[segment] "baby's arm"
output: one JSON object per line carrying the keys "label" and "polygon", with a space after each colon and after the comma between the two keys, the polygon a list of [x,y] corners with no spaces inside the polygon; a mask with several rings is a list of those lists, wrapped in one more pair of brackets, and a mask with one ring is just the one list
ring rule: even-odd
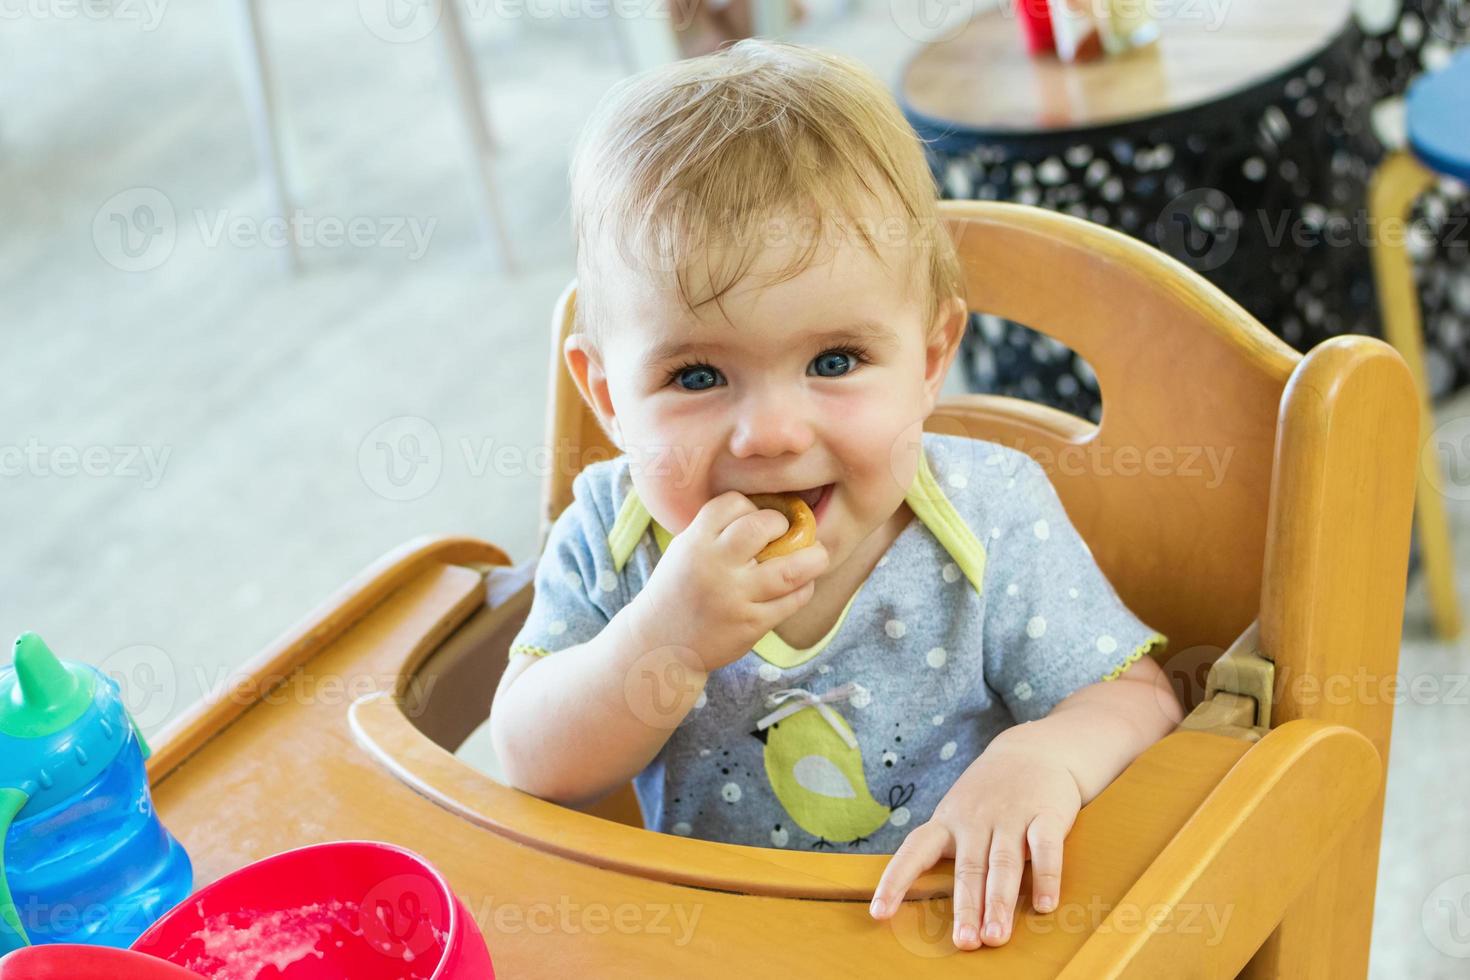
{"label": "baby's arm", "polygon": [[1144,656],[1113,681],[1099,681],[1080,689],[1059,703],[1047,717],[1013,727],[997,737],[1026,741],[1052,760],[1066,767],[1076,782],[1083,806],[1092,800],[1118,776],[1144,750],[1174,730],[1183,718],[1183,711],[1166,674],[1151,657]]}
{"label": "baby's arm", "polygon": [[643,589],[588,642],[542,656],[516,654],[497,691],[491,714],[491,739],[510,785],[566,805],[586,806],[639,773],[657,754],[703,690],[709,673],[743,656],[762,636],[811,600],[816,577],[826,570],[828,555],[820,543],[758,564],[754,555],[788,528],[785,518],[775,511],[757,509],[744,495],[730,492],[708,501],[687,528],[673,539]]}
{"label": "baby's arm", "polygon": [[961,949],[1003,944],[1010,938],[1022,872],[1028,858],[1032,866],[1032,906],[1041,913],[1051,912],[1059,901],[1064,841],[1081,807],[1094,798],[1141,753],[1176,727],[1183,713],[1164,672],[1146,655],[1114,680],[1097,682],[1075,691],[1046,716],[1002,731],[964,772],[936,808],[933,818],[910,833],[889,863],[876,890],[871,912],[878,919],[889,918],[913,881],[942,857],[954,858],[954,944]]}
{"label": "baby's arm", "polygon": [[497,689],[491,715],[492,740],[509,784],[537,796],[573,807],[588,806],[631,778],[651,761],[700,696],[708,676],[696,659],[678,656],[677,648],[663,647],[650,636],[650,643],[639,642],[637,600],[619,612],[593,640],[546,656],[515,653]]}

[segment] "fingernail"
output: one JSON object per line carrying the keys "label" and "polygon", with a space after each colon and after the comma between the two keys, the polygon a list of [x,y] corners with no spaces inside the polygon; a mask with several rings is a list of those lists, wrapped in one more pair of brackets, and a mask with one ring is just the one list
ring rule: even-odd
{"label": "fingernail", "polygon": [[985,926],[985,936],[987,940],[998,941],[1002,938],[1003,931],[999,922],[992,921]]}
{"label": "fingernail", "polygon": [[1052,911],[1057,901],[1051,895],[1044,895],[1039,898],[1036,904],[1037,910],[1044,913]]}
{"label": "fingernail", "polygon": [[885,912],[887,907],[885,902],[878,898],[874,898],[870,905],[870,915],[876,918],[882,916]]}
{"label": "fingernail", "polygon": [[971,944],[977,941],[978,935],[975,925],[965,925],[960,927],[958,935],[957,945],[962,945]]}

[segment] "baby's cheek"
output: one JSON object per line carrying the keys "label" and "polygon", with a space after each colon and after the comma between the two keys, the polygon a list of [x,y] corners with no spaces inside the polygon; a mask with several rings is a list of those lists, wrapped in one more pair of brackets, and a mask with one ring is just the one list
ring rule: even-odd
{"label": "baby's cheek", "polygon": [[863,495],[879,505],[892,509],[908,490],[916,473],[922,444],[922,426],[919,422],[895,426],[893,418],[873,420],[867,427],[854,427],[853,439],[858,440],[846,453],[853,482],[862,488]]}
{"label": "baby's cheek", "polygon": [[633,479],[635,490],[655,521],[673,534],[677,534],[692,522],[708,498],[703,491],[703,481],[686,474],[681,475],[677,470],[670,470],[660,475],[646,469],[641,475],[635,475]]}

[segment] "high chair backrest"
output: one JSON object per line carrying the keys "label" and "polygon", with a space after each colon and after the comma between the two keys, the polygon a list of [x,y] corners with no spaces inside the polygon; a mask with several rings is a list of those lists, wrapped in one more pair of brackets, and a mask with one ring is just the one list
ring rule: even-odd
{"label": "high chair backrest", "polygon": [[[1161,252],[1100,226],[1034,208],[985,202],[943,202],[942,216],[958,247],[970,309],[1023,323],[1075,350],[1096,371],[1103,404],[1100,425],[1038,404],[1005,397],[974,395],[946,398],[927,421],[926,429],[1004,443],[1029,453],[1047,469],[1071,518],[1120,595],[1144,621],[1169,636],[1169,655],[1203,644],[1223,649],[1258,615],[1273,452],[1281,391],[1301,356],[1269,333],[1217,289]],[[572,499],[571,482],[582,466],[617,453],[578,393],[560,352],[574,321],[575,286],[564,292],[555,312],[549,428],[555,462],[544,490],[542,533]],[[978,444],[974,465],[984,465]]]}
{"label": "high chair backrest", "polygon": [[[1189,707],[1203,695],[1203,673],[1225,647],[1244,655],[1219,673],[1228,694],[1254,706],[1256,725],[1278,726],[1304,718],[1351,726],[1374,743],[1383,771],[1374,801],[1334,846],[1313,884],[1299,896],[1242,977],[1316,975],[1328,953],[1360,976],[1366,967],[1403,610],[1416,455],[1423,443],[1417,395],[1405,361],[1383,341],[1361,336],[1332,337],[1302,356],[1287,347],[1201,276],[1141,242],[1075,218],[1011,204],[945,201],[941,211],[960,252],[970,309],[1022,322],[1072,348],[1095,369],[1104,403],[1099,425],[1026,401],[977,394],[946,399],[925,428],[1005,443],[1031,453],[1048,471],[1074,524],[1122,598],[1142,619],[1171,639],[1163,657],[1172,676],[1186,675]],[[615,452],[562,366],[561,342],[571,325],[576,293],[569,287],[556,308],[550,424],[555,464],[544,488],[543,531],[572,499],[571,481],[581,466]],[[1292,812],[1291,820],[1336,820],[1332,813]],[[1258,887],[1271,887],[1269,868],[1251,869]]]}

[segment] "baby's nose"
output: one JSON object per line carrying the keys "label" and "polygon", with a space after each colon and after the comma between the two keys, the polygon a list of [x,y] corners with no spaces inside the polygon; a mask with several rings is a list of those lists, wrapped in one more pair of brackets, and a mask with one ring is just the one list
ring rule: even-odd
{"label": "baby's nose", "polygon": [[759,402],[747,402],[742,408],[731,439],[730,452],[737,457],[775,456],[803,453],[812,446],[815,438],[813,428],[789,402],[784,403],[779,399],[766,399]]}

